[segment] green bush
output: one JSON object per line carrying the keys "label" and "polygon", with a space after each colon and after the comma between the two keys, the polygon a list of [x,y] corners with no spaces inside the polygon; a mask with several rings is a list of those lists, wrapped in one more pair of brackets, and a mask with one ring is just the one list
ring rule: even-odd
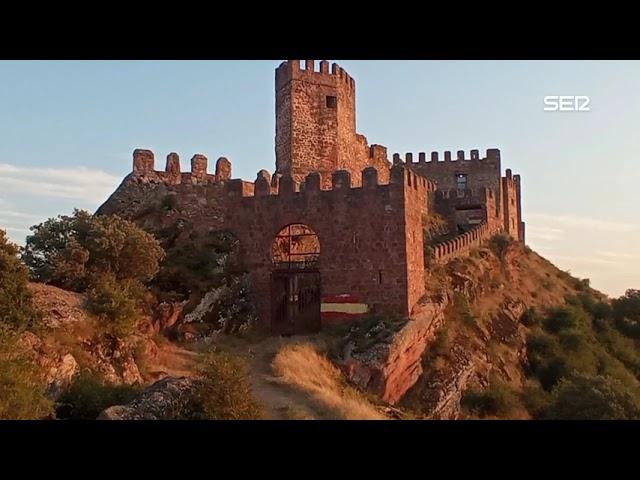
{"label": "green bush", "polygon": [[469,390],[464,393],[461,400],[461,406],[466,411],[481,418],[486,417],[491,417],[508,418],[515,411],[521,407],[519,397],[516,391],[498,379],[492,379],[488,388],[482,391],[473,390]]}
{"label": "green bush", "polygon": [[205,418],[213,420],[243,420],[260,419],[264,417],[264,411],[254,397],[250,387],[247,364],[240,358],[226,353],[209,353],[199,370],[199,377],[201,384],[196,395],[197,401],[202,407]]}
{"label": "green bush", "polygon": [[73,216],[60,216],[56,219],[50,219],[39,225],[31,227],[33,233],[27,239],[23,254],[23,258],[36,281],[50,283],[59,287],[79,292],[83,292],[90,288],[92,279],[104,273],[112,273],[118,281],[127,280],[148,281],[154,278],[159,269],[159,263],[164,256],[164,251],[154,237],[141,229],[133,223],[116,216],[94,216],[84,211],[75,210]]}
{"label": "green bush", "polygon": [[592,376],[576,374],[562,380],[554,389],[551,396],[551,402],[545,411],[544,418],[551,419],[596,420],[625,420],[640,419],[640,406],[638,401],[628,389],[620,382],[612,378],[601,376]]}
{"label": "green bush", "polygon": [[103,410],[111,406],[128,404],[140,394],[142,389],[138,386],[120,385],[109,385],[95,374],[88,371],[83,371],[75,377],[72,383],[59,399],[58,418],[74,420],[95,420]]}
{"label": "green bush", "polygon": [[92,280],[93,285],[87,293],[89,310],[96,315],[113,334],[120,337],[124,337],[134,332],[140,317],[141,307],[145,292],[144,287],[138,282],[134,280],[118,281],[113,273],[105,273]]}
{"label": "green bush", "polygon": [[525,311],[519,321],[524,325],[528,327],[532,327],[540,324],[541,320],[540,316],[537,311],[535,307],[528,307]]}
{"label": "green bush", "polygon": [[7,325],[0,324],[0,420],[23,420],[47,418],[53,414],[53,404],[47,396],[47,386],[37,366],[25,348],[21,346],[16,333],[9,329]]}
{"label": "green bush", "polygon": [[585,322],[586,318],[584,314],[580,309],[571,307],[561,307],[550,310],[543,323],[545,331],[552,333],[557,333],[576,328]]}
{"label": "green bush", "polygon": [[543,389],[537,381],[528,380],[523,389],[521,395],[522,403],[534,419],[539,418],[544,415],[545,410],[547,409],[550,402],[550,394]]}
{"label": "green bush", "polygon": [[9,242],[4,231],[0,229],[0,322],[18,328],[25,328],[32,327],[38,324],[40,320],[40,313],[33,307],[32,297],[28,289],[28,271],[18,257],[18,247]]}

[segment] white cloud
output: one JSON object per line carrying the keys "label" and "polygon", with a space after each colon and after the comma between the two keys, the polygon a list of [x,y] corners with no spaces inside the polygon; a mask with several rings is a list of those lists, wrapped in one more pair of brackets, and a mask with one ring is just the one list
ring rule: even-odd
{"label": "white cloud", "polygon": [[86,200],[92,202],[103,202],[107,196],[114,191],[121,179],[103,171],[84,167],[70,168],[46,168],[24,167],[4,163],[0,163],[0,188],[5,192],[11,192],[36,196]]}

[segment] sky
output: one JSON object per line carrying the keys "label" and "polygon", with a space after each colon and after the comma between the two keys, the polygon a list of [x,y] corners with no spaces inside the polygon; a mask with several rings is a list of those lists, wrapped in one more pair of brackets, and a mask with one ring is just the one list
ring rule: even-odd
{"label": "sky", "polygon": [[[500,149],[503,166],[522,176],[523,214],[527,227],[527,244],[561,268],[590,281],[592,286],[612,296],[622,295],[627,288],[640,288],[640,133],[640,61],[374,61],[334,60],[348,71],[357,83],[357,128],[371,143],[386,145],[391,153]],[[221,155],[233,162],[233,177],[253,180],[260,169],[274,170],[275,103],[273,74],[280,61],[0,61],[0,225],[15,242],[22,244],[30,226],[80,207],[94,212],[130,171],[134,148],[154,150],[159,170],[169,152],[179,152],[184,170],[195,153],[203,153],[210,159],[210,170]],[[589,112],[544,112],[545,95],[589,96]]]}

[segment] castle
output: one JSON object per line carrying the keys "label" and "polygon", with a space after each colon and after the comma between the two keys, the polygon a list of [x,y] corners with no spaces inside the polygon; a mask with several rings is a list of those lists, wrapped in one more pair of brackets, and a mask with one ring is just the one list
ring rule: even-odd
{"label": "castle", "polygon": [[165,171],[156,171],[153,152],[137,149],[133,156],[133,171],[97,213],[120,215],[134,220],[156,198],[171,197],[176,207],[167,215],[184,229],[185,239],[193,232],[206,235],[219,231],[231,232],[239,241],[243,259],[249,271],[260,322],[278,334],[318,331],[323,325],[347,321],[372,312],[408,318],[425,293],[425,255],[424,220],[435,212],[446,220],[448,234],[430,248],[435,261],[440,262],[465,254],[500,231],[524,243],[525,229],[521,211],[521,180],[509,170],[502,176],[500,151],[488,149],[484,158],[474,149],[467,158],[462,150],[454,157],[446,151],[442,160],[437,153],[388,157],[386,146],[372,145],[356,129],[356,83],[340,66],[323,62],[290,60],[277,67],[275,82],[276,103],[275,174],[262,169],[253,182],[232,178],[230,162],[224,157],[217,160],[214,173],[208,173],[208,159],[202,155],[192,157],[190,173],[182,172],[178,154],[168,154]]}

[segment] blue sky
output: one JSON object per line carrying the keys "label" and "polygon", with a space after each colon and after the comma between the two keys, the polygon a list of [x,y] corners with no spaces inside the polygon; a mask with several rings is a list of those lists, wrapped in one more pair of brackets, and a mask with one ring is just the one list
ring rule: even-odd
{"label": "blue sky", "polygon": [[[501,148],[504,167],[522,175],[524,212],[530,246],[572,274],[591,279],[593,286],[613,295],[621,295],[626,288],[640,288],[640,215],[636,212],[640,201],[640,93],[637,88],[640,77],[640,62],[609,61],[336,61],[357,80],[358,129],[370,142],[386,145],[391,153]],[[234,176],[253,180],[258,170],[274,168],[274,70],[280,61],[0,61],[0,224],[16,242],[23,243],[28,226],[76,207],[95,210],[131,169],[131,153],[136,147],[153,149],[160,168],[168,152],[178,151],[185,169],[193,153],[204,153],[212,165],[220,155],[232,159]],[[547,95],[588,95],[591,99],[591,112],[544,112],[543,98]]]}

